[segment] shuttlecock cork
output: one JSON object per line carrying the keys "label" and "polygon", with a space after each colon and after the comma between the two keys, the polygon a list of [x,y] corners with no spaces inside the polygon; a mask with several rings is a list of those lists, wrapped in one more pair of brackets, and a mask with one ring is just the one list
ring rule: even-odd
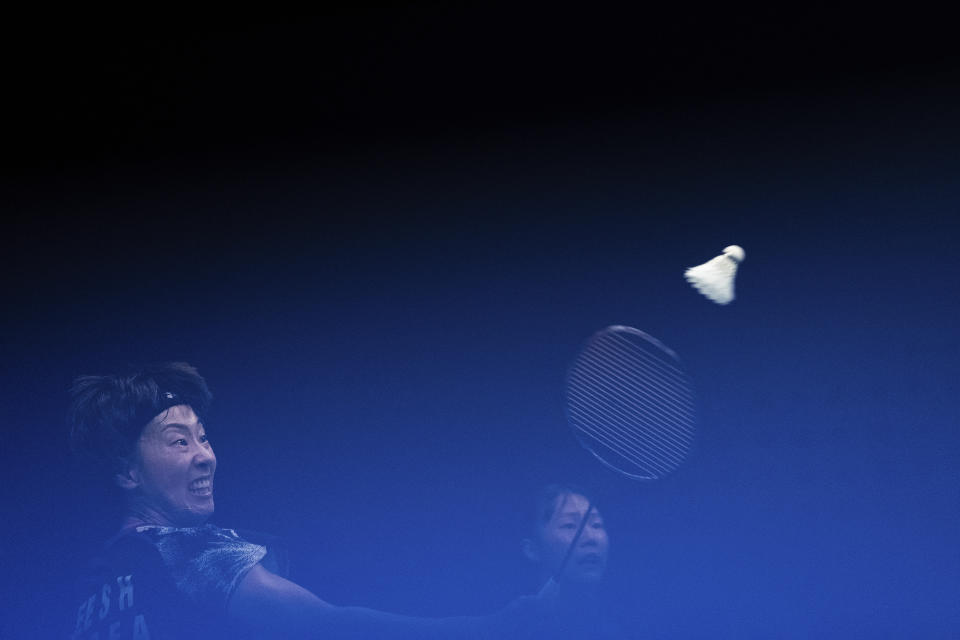
{"label": "shuttlecock cork", "polygon": [[694,288],[713,302],[723,305],[727,304],[734,300],[734,282],[738,266],[745,258],[745,252],[740,246],[732,245],[725,248],[722,255],[716,257],[703,264],[687,269],[684,275]]}

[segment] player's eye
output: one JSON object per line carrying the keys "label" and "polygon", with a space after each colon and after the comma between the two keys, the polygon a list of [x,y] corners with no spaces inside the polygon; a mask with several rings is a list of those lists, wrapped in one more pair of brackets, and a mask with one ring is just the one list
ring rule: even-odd
{"label": "player's eye", "polygon": [[183,438],[182,438],[175,440],[173,444],[175,444],[183,446],[187,446],[188,444],[187,440]]}
{"label": "player's eye", "polygon": [[202,443],[207,443],[209,440],[206,434],[204,434],[200,436],[199,441]]}

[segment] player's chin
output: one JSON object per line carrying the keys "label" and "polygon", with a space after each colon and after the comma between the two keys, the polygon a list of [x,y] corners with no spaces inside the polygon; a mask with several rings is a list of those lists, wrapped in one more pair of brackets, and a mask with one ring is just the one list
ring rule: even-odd
{"label": "player's chin", "polygon": [[215,508],[213,497],[211,495],[200,498],[194,497],[187,505],[186,511],[188,511],[191,518],[202,522],[213,515]]}
{"label": "player's chin", "polygon": [[576,580],[584,584],[592,584],[601,581],[605,572],[605,566],[601,563],[585,563],[577,566]]}

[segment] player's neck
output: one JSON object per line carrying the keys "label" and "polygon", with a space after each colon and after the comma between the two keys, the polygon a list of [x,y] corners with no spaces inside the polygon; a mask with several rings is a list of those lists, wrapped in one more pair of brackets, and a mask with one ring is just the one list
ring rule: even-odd
{"label": "player's neck", "polygon": [[145,502],[134,498],[129,500],[121,523],[123,530],[139,526],[190,527],[202,525],[203,521],[186,521],[182,518],[175,518]]}
{"label": "player's neck", "polygon": [[600,585],[599,581],[589,581],[581,582],[569,580],[565,581],[561,581],[558,587],[557,597],[560,602],[580,603],[582,605],[588,605],[597,601],[599,597]]}

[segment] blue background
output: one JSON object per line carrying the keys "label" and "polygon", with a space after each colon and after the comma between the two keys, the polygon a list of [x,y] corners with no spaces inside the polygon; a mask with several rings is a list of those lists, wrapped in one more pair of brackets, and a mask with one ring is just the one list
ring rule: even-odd
{"label": "blue background", "polygon": [[[100,38],[53,32],[49,48],[26,48],[5,183],[3,358],[3,638],[41,635],[76,606],[58,599],[79,558],[112,533],[113,521],[68,456],[64,426],[66,392],[74,376],[157,360],[186,360],[200,368],[216,396],[209,429],[218,458],[216,524],[281,534],[294,552],[293,578],[327,600],[420,615],[484,614],[537,587],[518,550],[534,492],[546,481],[579,482],[597,493],[613,541],[608,594],[623,624],[639,637],[955,637],[960,631],[960,438],[958,434],[957,149],[955,58],[929,23],[848,19],[649,15],[642,29],[608,16],[529,15],[425,10],[334,12],[306,25],[208,25]],[[698,389],[697,449],[676,473],[657,483],[633,483],[598,466],[566,429],[562,406],[565,370],[588,335],[609,324],[632,324],[677,350]],[[720,308],[697,294],[681,275],[735,242],[746,249],[733,304]]]}

